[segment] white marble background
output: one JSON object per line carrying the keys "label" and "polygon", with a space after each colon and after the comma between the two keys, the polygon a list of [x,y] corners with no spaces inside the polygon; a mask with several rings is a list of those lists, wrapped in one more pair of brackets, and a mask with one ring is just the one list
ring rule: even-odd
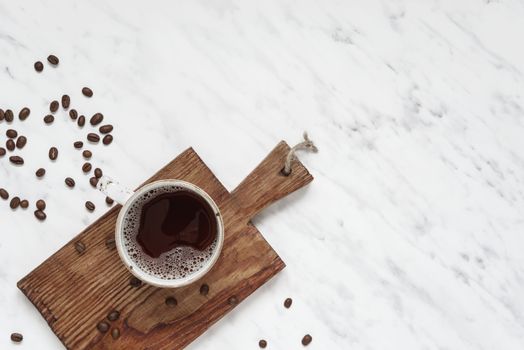
{"label": "white marble background", "polygon": [[[308,349],[461,349],[524,349],[524,51],[521,38],[524,31],[524,1],[422,1],[305,1],[22,1],[0,0],[0,107],[17,109],[27,104],[33,111],[26,123],[14,125],[30,139],[23,153],[27,165],[14,169],[5,158],[0,161],[0,185],[31,200],[46,198],[48,218],[42,225],[28,212],[10,210],[6,202],[0,202],[0,349],[58,349],[63,348],[39,314],[16,287],[16,282],[106,210],[102,196],[89,187],[80,170],[82,160],[69,144],[83,134],[60,113],[53,127],[45,127],[41,121],[50,100],[69,92],[74,106],[88,115],[100,110],[116,127],[112,147],[95,146],[94,164],[128,185],[134,187],[188,146],[193,146],[228,189],[232,190],[282,138],[295,143],[306,129],[320,148],[319,154],[300,156],[317,179],[306,189],[287,198],[260,215],[255,223],[289,266],[188,348],[193,349],[258,349],[258,339],[267,339],[270,349],[301,349],[300,338],[309,331],[314,339]],[[59,68],[36,74],[32,67],[34,60],[43,60],[51,52],[62,59]],[[47,161],[47,147],[55,144],[62,150],[57,164]],[[37,181],[32,173],[42,164],[49,170],[45,181]],[[26,335],[22,345],[13,345],[8,336],[15,330]],[[72,191],[63,186],[64,176],[76,176],[78,187]],[[96,95],[89,101],[78,92],[85,85],[92,87]],[[89,214],[82,205],[89,198],[98,205],[95,214]],[[281,302],[290,295],[295,300],[291,310],[284,309]],[[0,142],[4,143],[5,124],[0,124]]]}

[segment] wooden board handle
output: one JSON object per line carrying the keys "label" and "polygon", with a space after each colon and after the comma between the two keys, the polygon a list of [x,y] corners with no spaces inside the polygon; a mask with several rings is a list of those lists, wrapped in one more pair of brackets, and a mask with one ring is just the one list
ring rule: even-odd
{"label": "wooden board handle", "polygon": [[291,173],[287,176],[281,172],[284,167],[285,160],[290,148],[286,141],[281,141],[261,163],[242,181],[232,193],[232,198],[240,208],[238,217],[243,219],[246,223],[250,220],[263,209],[274,202],[299,189],[311,182],[314,178],[298,159],[292,162]]}

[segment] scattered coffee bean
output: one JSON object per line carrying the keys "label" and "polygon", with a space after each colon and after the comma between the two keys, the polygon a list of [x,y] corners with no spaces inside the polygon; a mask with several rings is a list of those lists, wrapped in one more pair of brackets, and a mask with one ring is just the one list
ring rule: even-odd
{"label": "scattered coffee bean", "polygon": [[9,151],[13,151],[14,150],[16,146],[14,141],[12,139],[8,139],[6,142],[6,147]]}
{"label": "scattered coffee bean", "polygon": [[135,287],[133,288],[137,288],[141,286],[142,285],[142,281],[135,277],[132,277],[130,280],[130,286]]}
{"label": "scattered coffee bean", "polygon": [[85,244],[80,241],[78,241],[75,244],[75,248],[76,250],[79,254],[83,254],[85,252],[86,248]]}
{"label": "scattered coffee bean", "polygon": [[89,133],[87,136],[87,140],[93,143],[98,143],[100,140],[100,136],[98,134],[94,133]]}
{"label": "scattered coffee bean", "polygon": [[20,207],[24,209],[27,209],[29,205],[29,201],[24,199],[25,200],[21,200],[20,203]]}
{"label": "scattered coffee bean", "polygon": [[23,339],[23,335],[19,333],[12,333],[10,337],[11,341],[18,343],[22,342]]}
{"label": "scattered coffee bean", "polygon": [[209,286],[206,284],[202,284],[200,288],[200,294],[204,296],[206,296],[209,292]]}
{"label": "scattered coffee bean", "polygon": [[292,300],[291,298],[287,298],[286,300],[285,298],[284,304],[285,308],[290,308],[292,304]]}
{"label": "scattered coffee bean", "polygon": [[105,201],[108,205],[112,205],[114,202],[115,201],[111,198],[110,197],[106,197]]}
{"label": "scattered coffee bean", "polygon": [[16,146],[18,149],[22,149],[27,143],[27,138],[24,136],[19,136],[16,142]]}
{"label": "scattered coffee bean", "polygon": [[36,201],[36,207],[37,209],[42,211],[46,209],[46,202],[44,200],[40,199]]}
{"label": "scattered coffee bean", "polygon": [[109,329],[110,328],[108,323],[104,321],[103,321],[99,323],[98,323],[97,327],[98,331],[102,333],[106,333]]}
{"label": "scattered coffee bean", "polygon": [[2,147],[0,147],[0,157],[1,157],[5,156],[6,152],[6,149]]}
{"label": "scattered coffee bean", "polygon": [[11,156],[9,159],[11,163],[15,164],[16,165],[23,165],[24,163],[24,159],[22,157],[18,156]]}
{"label": "scattered coffee bean", "polygon": [[113,132],[113,126],[109,124],[105,125],[104,125],[99,128],[99,132],[102,134],[106,134],[111,132],[112,130]]}
{"label": "scattered coffee bean", "polygon": [[262,348],[266,348],[267,346],[267,341],[262,339],[262,340],[259,341],[259,347]]}
{"label": "scattered coffee bean", "polygon": [[82,89],[82,94],[87,97],[91,97],[93,96],[93,92],[90,88],[86,87],[85,87],[83,88]]}
{"label": "scattered coffee bean", "polygon": [[89,173],[91,171],[92,167],[92,165],[88,162],[86,162],[82,167],[82,171],[85,173]]}
{"label": "scattered coffee bean", "polygon": [[83,142],[81,141],[77,141],[75,142],[74,143],[74,148],[79,149],[83,147]]}
{"label": "scattered coffee bean", "polygon": [[43,177],[45,175],[46,171],[44,168],[39,168],[35,173],[35,175],[39,178]]}
{"label": "scattered coffee bean", "polygon": [[46,124],[50,124],[54,122],[55,118],[53,115],[49,114],[50,115],[46,115],[43,119],[44,123]]}
{"label": "scattered coffee bean", "polygon": [[78,117],[77,124],[79,127],[83,127],[85,124],[85,116],[83,115],[81,115]]}
{"label": "scattered coffee bean", "polygon": [[82,154],[85,159],[90,159],[92,156],[92,152],[88,150],[84,150]]}
{"label": "scattered coffee bean", "polygon": [[98,179],[102,177],[103,175],[103,173],[101,169],[99,168],[95,168],[94,173],[95,177]]}
{"label": "scattered coffee bean", "polygon": [[107,249],[112,250],[116,248],[115,238],[114,240],[114,238],[110,238],[106,240],[105,244]]}
{"label": "scattered coffee bean", "polygon": [[53,100],[50,104],[49,108],[52,113],[54,113],[58,110],[59,106],[59,102],[55,100]]}
{"label": "scattered coffee bean", "polygon": [[7,109],[4,114],[5,121],[8,122],[12,122],[14,119],[14,114],[12,110],[8,109]]}
{"label": "scattered coffee bean", "polygon": [[55,147],[51,147],[49,150],[49,158],[52,160],[56,160],[58,156],[58,149]]}
{"label": "scattered coffee bean", "polygon": [[103,121],[103,117],[104,118],[102,113],[97,113],[93,115],[90,120],[90,124],[93,126],[95,126],[99,124]]}
{"label": "scattered coffee bean", "polygon": [[44,68],[44,66],[42,62],[40,61],[38,61],[34,63],[34,69],[38,72],[42,72]]}
{"label": "scattered coffee bean", "polygon": [[95,204],[90,201],[86,201],[85,206],[87,210],[91,212],[95,210]]}
{"label": "scattered coffee bean", "polygon": [[231,305],[237,305],[238,303],[238,298],[236,296],[232,296],[228,299],[228,303]]}
{"label": "scattered coffee bean", "polygon": [[40,210],[36,210],[34,213],[35,217],[39,220],[41,221],[45,220],[47,216],[46,216],[45,212]]}
{"label": "scattered coffee bean", "polygon": [[98,180],[100,180],[95,177],[91,177],[89,181],[92,187],[96,188],[98,183]]}
{"label": "scattered coffee bean", "polygon": [[116,310],[112,310],[107,316],[107,319],[112,322],[113,322],[119,319],[120,315],[120,312]]}
{"label": "scattered coffee bean", "polygon": [[70,105],[70,97],[66,94],[62,96],[61,100],[62,106],[64,109],[68,109]]}
{"label": "scattered coffee bean", "polygon": [[116,340],[117,339],[120,337],[120,330],[117,328],[113,328],[111,332],[111,334],[112,338]]}
{"label": "scattered coffee bean", "polygon": [[78,113],[75,109],[71,109],[69,112],[69,115],[72,120],[76,120],[78,117]]}
{"label": "scattered coffee bean", "polygon": [[22,121],[26,120],[30,114],[30,109],[28,107],[24,107],[19,113],[19,119]]}
{"label": "scattered coffee bean", "polygon": [[103,140],[103,144],[105,145],[109,145],[113,140],[113,136],[111,134],[107,134],[109,135],[104,136]]}
{"label": "scattered coffee bean", "polygon": [[3,121],[5,118],[5,114],[4,110],[0,108],[0,121]]}
{"label": "scattered coffee bean", "polygon": [[55,65],[55,66],[59,64],[59,58],[56,56],[51,54],[51,55],[48,56],[47,59],[50,64]]}
{"label": "scattered coffee bean", "polygon": [[65,183],[68,187],[73,188],[75,185],[75,181],[71,177],[67,177],[65,180]]}
{"label": "scattered coffee bean", "polygon": [[2,200],[7,200],[9,197],[9,193],[4,188],[0,188],[0,198],[4,199]]}
{"label": "scattered coffee bean", "polygon": [[20,204],[20,198],[16,196],[11,199],[10,204],[11,209],[16,209]]}
{"label": "scattered coffee bean", "polygon": [[172,297],[167,297],[165,300],[165,304],[168,306],[173,307],[177,305],[177,302],[176,298]]}
{"label": "scattered coffee bean", "polygon": [[13,139],[17,137],[18,136],[18,132],[16,130],[12,129],[8,129],[7,131],[6,129],[6,136],[11,139]]}
{"label": "scattered coffee bean", "polygon": [[307,346],[311,343],[312,339],[312,336],[308,334],[307,334],[302,338],[302,342],[301,340],[303,346]]}

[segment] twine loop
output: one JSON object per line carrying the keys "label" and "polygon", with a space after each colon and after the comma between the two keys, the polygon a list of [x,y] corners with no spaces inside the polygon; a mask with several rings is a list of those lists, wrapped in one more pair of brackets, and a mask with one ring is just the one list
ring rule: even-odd
{"label": "twine loop", "polygon": [[304,150],[316,153],[319,149],[314,145],[313,141],[309,139],[307,132],[304,132],[303,135],[304,141],[300,142],[290,149],[286,157],[284,168],[282,170],[282,175],[289,176],[291,173],[291,165],[292,161],[296,159],[295,153],[300,150]]}

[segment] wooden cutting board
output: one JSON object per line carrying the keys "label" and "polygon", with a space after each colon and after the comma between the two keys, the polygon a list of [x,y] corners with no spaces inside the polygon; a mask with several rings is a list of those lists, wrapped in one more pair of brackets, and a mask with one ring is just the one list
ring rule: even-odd
{"label": "wooden cutting board", "polygon": [[[120,206],[115,206],[20,281],[18,287],[41,313],[53,331],[68,349],[182,349],[199,336],[253,292],[285,267],[284,263],[255,227],[250,223],[250,219],[266,206],[311,182],[313,178],[299,160],[293,163],[291,175],[287,176],[280,174],[290,147],[282,140],[251,174],[230,194],[192,148],[188,149],[149,179],[146,183],[162,179],[182,179],[193,183],[205,190],[214,200],[221,210],[225,227],[225,238],[223,250],[219,259],[211,271],[195,284],[175,289],[163,289],[143,284],[137,287],[130,284],[132,276],[120,261],[116,249],[106,246],[107,239],[114,237],[114,229]],[[118,320],[111,322],[106,317],[113,309],[121,313]],[[111,326],[105,334],[96,328],[102,320]],[[209,293],[205,296],[198,293],[203,282],[209,285]],[[87,249],[80,254],[74,247],[80,241]],[[176,298],[176,306],[166,304],[166,298]],[[120,333],[118,337],[113,337],[115,329]]]}

